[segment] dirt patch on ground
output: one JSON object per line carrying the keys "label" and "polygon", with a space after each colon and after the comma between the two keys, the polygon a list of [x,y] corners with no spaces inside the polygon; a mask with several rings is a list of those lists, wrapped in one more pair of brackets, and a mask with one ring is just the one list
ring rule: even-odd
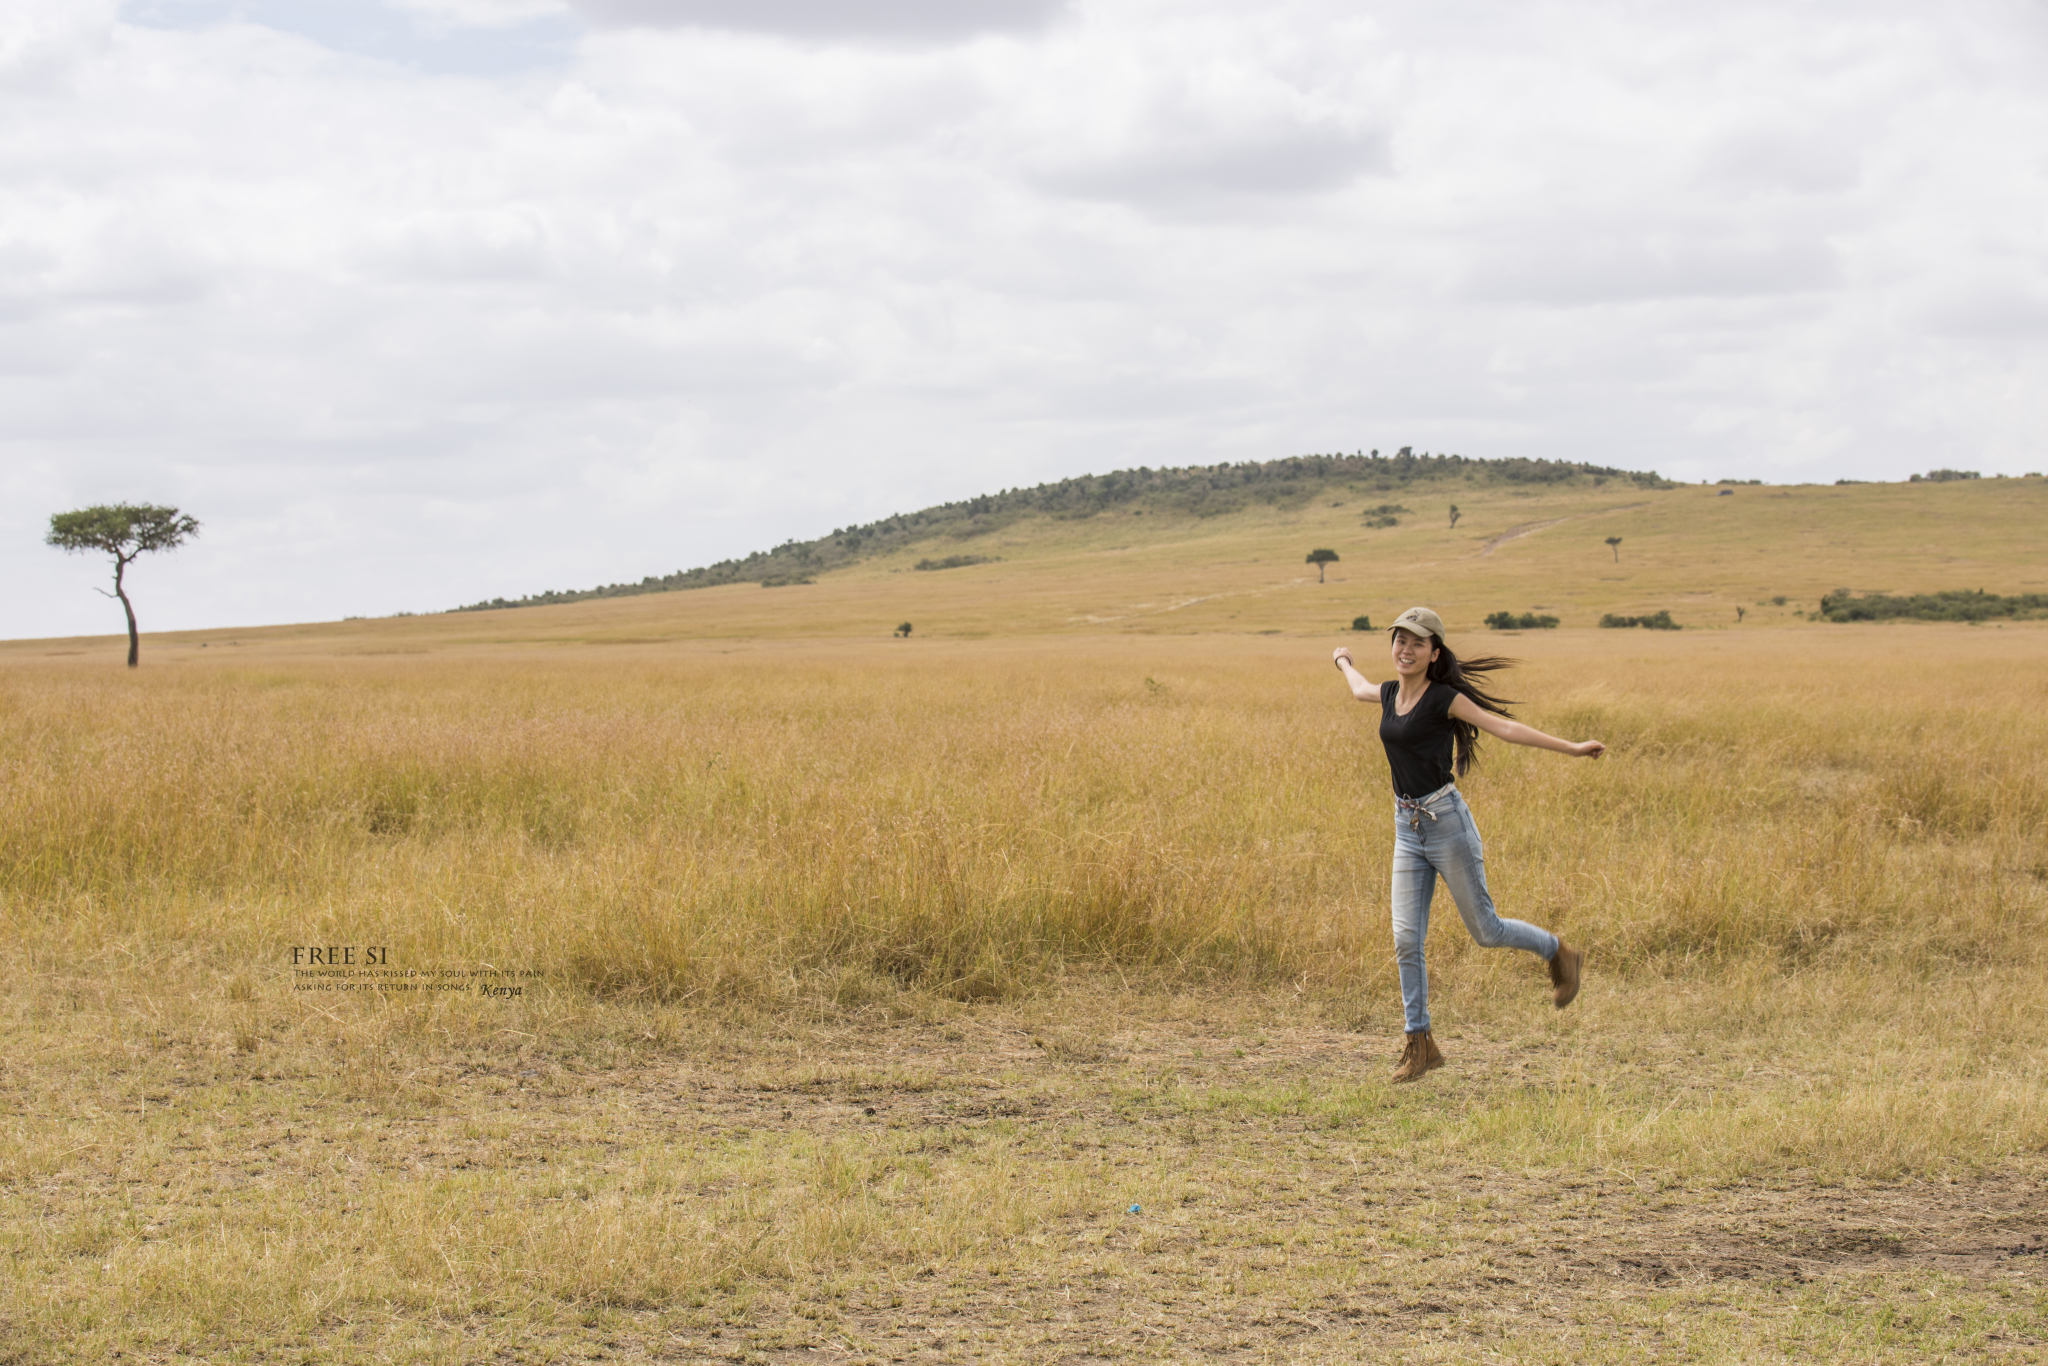
{"label": "dirt patch on ground", "polygon": [[[1580,1361],[2038,1359],[2048,1339],[2048,1187],[2032,1169],[1849,1185],[1789,1172],[1761,1180],[1690,1184],[1643,1173],[1512,1170],[1457,1149],[1421,1120],[1525,1090],[1549,1060],[1536,1043],[1447,1036],[1452,1064],[1415,1087],[1386,1087],[1393,1040],[1188,1004],[1120,1019],[1104,1008],[962,1007],[945,1018],[703,1030],[596,1062],[538,1048],[405,1062],[338,1088],[332,1074],[280,1049],[163,1062],[175,1072],[135,1079],[147,1108],[203,1115],[214,1096],[259,1084],[279,1105],[225,1140],[173,1142],[152,1170],[93,1152],[14,1190],[13,1214],[81,1223],[117,1191],[137,1229],[191,1227],[195,1209],[330,1175],[432,1183],[485,1169],[539,1184],[549,1153],[583,1152],[592,1189],[631,1190],[631,1173],[672,1150],[798,1151],[821,1144],[930,1165],[998,1162],[1041,1201],[1042,1216],[944,1255],[907,1247],[742,1280],[682,1303],[603,1303],[519,1322],[478,1318],[434,1359],[493,1361],[860,1362],[1318,1361],[1560,1359]],[[351,1315],[250,1359],[367,1360],[391,1356],[393,1317]],[[17,1094],[27,1114],[68,1102],[53,1094]],[[1675,1064],[1652,1051],[1626,1064],[1648,1076]],[[170,1179],[179,1164],[204,1173],[203,1185]],[[183,1361],[196,1355],[142,1351],[129,1359]]]}
{"label": "dirt patch on ground", "polygon": [[[605,1087],[661,1123],[716,1132],[782,1130],[822,1136],[884,1126],[927,1133],[970,1152],[977,1134],[1000,1128],[1048,1161],[1083,1166],[1104,1191],[1099,1207],[1048,1221],[1019,1249],[961,1263],[899,1266],[853,1285],[769,1286],[740,1318],[710,1331],[670,1328],[642,1344],[649,1356],[684,1361],[1378,1360],[1388,1353],[1461,1356],[1577,1343],[1581,1359],[1644,1360],[1702,1352],[1698,1334],[1655,1327],[1674,1313],[1747,1320],[1720,1330],[1733,1343],[1777,1317],[1789,1342],[1816,1301],[1851,1293],[1870,1314],[1909,1324],[1927,1306],[1929,1284],[2021,1298],[2035,1308],[2021,1331],[1987,1320],[1947,1347],[1954,1356],[2028,1355],[2046,1345],[2034,1330],[2048,1273],[2048,1190],[2038,1174],[1999,1173],[1848,1187],[1799,1177],[1692,1188],[1646,1179],[1507,1171],[1409,1152],[1314,1118],[1205,1104],[1235,1088],[1315,1088],[1382,1076],[1392,1058],[1388,1043],[1337,1030],[1212,1028],[1200,1019],[1121,1030],[1033,1027],[990,1015],[974,1025],[824,1032],[676,1072],[660,1066],[608,1076]],[[1454,1066],[1428,1079],[1447,1098],[1520,1082],[1531,1050],[1514,1044],[1454,1039]],[[1164,1170],[1205,1176],[1166,1209],[1123,1197]]]}
{"label": "dirt patch on ground", "polygon": [[1962,1181],[1915,1181],[1887,1187],[1851,1189],[1799,1185],[1690,1193],[1675,1209],[1632,1211],[1624,1227],[1588,1238],[1573,1257],[1561,1259],[1554,1268],[1561,1275],[1595,1273],[1652,1283],[1733,1279],[1807,1281],[1835,1273],[1929,1269],[1967,1280],[2024,1270],[2024,1259],[2041,1257],[2048,1246],[2048,1191],[2038,1179],[1993,1174]]}

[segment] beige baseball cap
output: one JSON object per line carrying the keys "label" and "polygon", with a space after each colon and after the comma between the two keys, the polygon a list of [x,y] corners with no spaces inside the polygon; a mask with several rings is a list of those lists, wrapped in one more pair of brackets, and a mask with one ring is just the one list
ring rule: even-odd
{"label": "beige baseball cap", "polygon": [[1444,628],[1441,618],[1431,609],[1418,606],[1406,610],[1396,618],[1389,630],[1406,628],[1413,634],[1432,636],[1440,642],[1444,640]]}

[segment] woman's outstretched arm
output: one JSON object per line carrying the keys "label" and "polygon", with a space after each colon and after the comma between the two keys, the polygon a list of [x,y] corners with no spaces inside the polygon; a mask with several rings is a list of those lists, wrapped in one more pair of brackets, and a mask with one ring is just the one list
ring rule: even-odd
{"label": "woman's outstretched arm", "polygon": [[1451,704],[1449,712],[1452,717],[1467,722],[1508,743],[1548,749],[1576,757],[1597,757],[1604,753],[1605,745],[1597,740],[1571,742],[1544,733],[1524,724],[1481,708],[1461,693]]}
{"label": "woman's outstretched arm", "polygon": [[1333,653],[1334,661],[1344,676],[1355,699],[1361,701],[1378,701],[1380,697],[1380,686],[1366,679],[1357,669],[1353,663],[1349,647],[1338,647]]}

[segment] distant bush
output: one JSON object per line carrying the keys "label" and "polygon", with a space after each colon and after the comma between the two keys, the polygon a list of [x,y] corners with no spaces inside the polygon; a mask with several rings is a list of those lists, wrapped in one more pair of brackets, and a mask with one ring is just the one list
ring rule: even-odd
{"label": "distant bush", "polygon": [[1971,622],[1992,619],[2019,619],[2048,616],[2048,594],[1997,595],[1974,589],[1901,596],[1877,593],[1857,597],[1847,588],[1822,596],[1819,617],[1832,622],[1878,621],[1903,619]]}
{"label": "distant bush", "polygon": [[1412,513],[1411,509],[1403,505],[1385,503],[1366,509],[1362,512],[1363,525],[1369,528],[1388,528],[1399,525],[1399,515]]}
{"label": "distant bush", "polygon": [[1930,470],[1926,475],[1916,474],[1910,475],[1910,482],[1929,482],[1938,483],[1965,480],[1976,480],[1982,477],[1980,472],[1948,469]]}
{"label": "distant bush", "polygon": [[956,554],[937,559],[923,558],[913,568],[918,571],[935,571],[998,562],[1000,557],[966,554]]}
{"label": "distant bush", "polygon": [[1485,617],[1485,626],[1497,630],[1523,630],[1556,628],[1561,624],[1557,616],[1531,613],[1516,614],[1501,610]]}
{"label": "distant bush", "polygon": [[810,585],[817,581],[813,578],[799,573],[785,576],[769,577],[761,580],[761,587],[770,588],[788,586]]}
{"label": "distant bush", "polygon": [[1369,632],[1374,629],[1368,616],[1362,615],[1354,618],[1351,624],[1352,631]]}
{"label": "distant bush", "polygon": [[1671,617],[1668,610],[1661,610],[1654,614],[1643,616],[1627,616],[1612,614],[1603,615],[1599,623],[1601,628],[1641,628],[1657,630],[1677,630],[1682,628]]}

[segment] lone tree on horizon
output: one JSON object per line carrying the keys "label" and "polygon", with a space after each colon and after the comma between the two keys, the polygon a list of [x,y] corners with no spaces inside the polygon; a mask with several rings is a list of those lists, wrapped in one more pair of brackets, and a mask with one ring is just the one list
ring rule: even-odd
{"label": "lone tree on horizon", "polygon": [[1339,561],[1340,557],[1334,550],[1325,548],[1317,548],[1308,553],[1305,563],[1317,565],[1319,573],[1319,583],[1325,582],[1326,567],[1328,563]]}
{"label": "lone tree on horizon", "polygon": [[1622,542],[1622,538],[1618,536],[1611,536],[1605,539],[1605,543],[1613,550],[1615,562],[1618,563],[1618,547]]}
{"label": "lone tree on horizon", "polygon": [[174,549],[199,531],[200,522],[173,507],[119,504],[101,505],[52,515],[46,543],[71,553],[98,551],[114,556],[114,593],[104,595],[118,598],[125,611],[129,636],[128,668],[139,666],[139,636],[134,609],[125,591],[124,576],[128,564],[142,553]]}

